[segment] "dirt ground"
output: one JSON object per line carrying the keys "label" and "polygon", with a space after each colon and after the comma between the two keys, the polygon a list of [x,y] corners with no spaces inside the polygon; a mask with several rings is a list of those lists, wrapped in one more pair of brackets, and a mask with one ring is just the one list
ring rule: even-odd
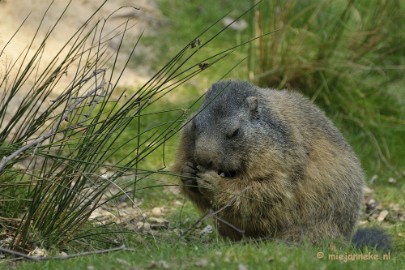
{"label": "dirt ground", "polygon": [[[24,0],[15,1],[7,0],[0,0],[0,48],[2,48],[15,33],[26,17],[28,17],[26,22],[8,46],[1,57],[2,66],[4,67],[6,61],[9,63],[19,55],[27,46],[31,41],[34,34],[45,12],[52,1],[50,0],[36,0],[38,1]],[[129,38],[137,39],[142,31],[147,35],[153,33],[155,28],[161,23],[162,17],[155,1],[145,0],[139,0],[135,1],[127,0],[109,0],[101,9],[96,18],[99,19],[104,19],[114,12],[114,14],[106,25],[105,30],[106,33],[111,31],[119,24],[131,18],[131,23],[137,24],[128,33]],[[47,52],[43,59],[44,64],[52,59],[57,50],[64,45],[68,37],[72,35],[86,20],[105,0],[72,0],[72,1],[53,35],[47,41]],[[55,0],[48,12],[39,31],[39,37],[43,37],[46,32],[51,28],[67,5],[68,1],[62,0]],[[130,84],[134,81],[147,75],[144,71],[144,65],[139,65],[136,70],[128,70],[130,75],[123,79],[122,84]],[[32,52],[38,48],[40,42],[36,42],[31,49]],[[144,49],[141,43],[136,50],[140,54]],[[114,49],[113,43],[110,48]]]}
{"label": "dirt ground", "polygon": [[[28,52],[32,54],[39,46],[41,40],[44,36],[55,23],[60,15],[66,7],[69,1],[57,0],[50,6],[52,0],[36,0],[38,1],[24,0],[15,1],[7,0],[0,0],[0,74],[3,74],[6,67],[16,60],[20,54],[26,50],[28,45],[31,42],[41,20],[43,20],[41,28],[39,30],[38,37]],[[135,1],[127,0],[110,0],[99,11],[95,19],[104,19],[113,13],[105,27],[104,33],[112,31],[116,26],[124,22],[128,19],[134,25],[127,34],[127,39],[137,40],[142,31],[145,35],[152,34],[161,21],[161,16],[155,1],[145,0],[139,0]],[[42,66],[45,68],[55,55],[68,39],[105,0],[72,0],[65,14],[50,38],[47,40],[45,53],[42,59]],[[150,76],[147,61],[134,67],[127,69],[125,74],[120,83],[125,86],[142,83]],[[135,54],[146,54],[150,49],[139,44],[135,50]],[[120,56],[118,67],[124,64],[128,52],[122,52]],[[112,51],[116,49],[115,43],[111,42],[110,47]],[[16,31],[27,17],[27,20],[18,32]],[[3,52],[3,47],[8,43],[11,37],[13,37]],[[43,15],[49,7],[49,10],[43,19]],[[71,78],[67,77],[67,81]]]}
{"label": "dirt ground", "polygon": [[[56,22],[70,1],[56,0],[51,4],[52,0],[20,0],[16,1],[8,0],[0,0],[0,76],[4,76],[5,72],[20,55],[26,52],[41,21],[43,20],[34,43],[28,51],[28,56],[32,55],[39,47],[43,38]],[[140,35],[152,35],[163,20],[155,1],[151,0],[109,0],[99,11],[93,21],[109,18],[105,25],[104,34],[113,31],[116,26],[123,23],[129,19],[131,25],[135,25],[127,32],[127,40],[136,41]],[[46,45],[40,68],[46,68],[56,54],[74,33],[105,0],[72,0],[65,14],[50,37],[46,40]],[[149,65],[146,57],[143,62],[127,68],[120,82],[119,86],[125,87],[143,84],[150,76]],[[144,47],[141,42],[135,50],[135,55],[148,55],[152,48]],[[117,68],[125,63],[130,50],[122,50],[119,55]],[[13,103],[18,104],[27,90],[23,88],[18,95],[13,98]],[[109,43],[109,52],[113,55],[118,47],[116,40]],[[63,78],[60,84],[69,83],[72,79],[74,71]],[[35,79],[32,75],[25,84],[28,89]],[[64,89],[63,87],[54,87],[55,94]],[[17,70],[15,67],[10,77],[11,79]],[[106,66],[112,67],[112,59]],[[44,13],[49,7],[49,9],[44,18]],[[10,110],[9,114],[14,113]]]}

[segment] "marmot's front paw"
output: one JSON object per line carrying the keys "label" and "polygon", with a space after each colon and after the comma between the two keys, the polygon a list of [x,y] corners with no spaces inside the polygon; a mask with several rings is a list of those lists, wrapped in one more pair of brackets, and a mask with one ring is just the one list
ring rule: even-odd
{"label": "marmot's front paw", "polygon": [[205,194],[203,195],[211,196],[217,189],[218,191],[218,184],[222,179],[222,178],[216,171],[210,170],[206,171],[197,173],[197,181],[200,193]]}
{"label": "marmot's front paw", "polygon": [[195,192],[199,192],[198,190],[197,175],[198,171],[194,164],[191,162],[186,162],[183,167],[181,178],[182,182],[184,187],[190,190]]}

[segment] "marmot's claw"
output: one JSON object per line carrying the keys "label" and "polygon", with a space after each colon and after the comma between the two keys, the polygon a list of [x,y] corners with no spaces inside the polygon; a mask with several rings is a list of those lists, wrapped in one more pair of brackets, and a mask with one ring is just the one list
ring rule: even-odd
{"label": "marmot's claw", "polygon": [[190,189],[196,188],[198,187],[197,180],[197,175],[198,171],[197,169],[192,162],[186,162],[183,168],[183,172],[181,178],[182,181],[184,186]]}
{"label": "marmot's claw", "polygon": [[208,195],[218,188],[218,184],[222,179],[221,175],[220,177],[217,172],[210,170],[212,171],[208,171],[202,172],[197,173],[197,181],[200,193]]}
{"label": "marmot's claw", "polygon": [[183,169],[183,174],[189,174],[194,176],[195,177],[198,171],[196,166],[191,162],[186,162]]}

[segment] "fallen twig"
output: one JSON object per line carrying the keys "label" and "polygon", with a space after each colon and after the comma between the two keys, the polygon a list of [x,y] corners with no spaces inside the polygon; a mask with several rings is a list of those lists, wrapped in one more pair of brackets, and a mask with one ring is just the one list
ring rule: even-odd
{"label": "fallen twig", "polygon": [[0,252],[6,253],[15,256],[35,261],[56,260],[63,260],[78,257],[91,255],[98,254],[108,253],[118,251],[129,251],[133,250],[133,249],[125,247],[125,245],[122,245],[122,246],[114,248],[101,250],[92,251],[73,254],[69,255],[61,256],[41,257],[37,256],[32,256],[16,251],[0,247]]}

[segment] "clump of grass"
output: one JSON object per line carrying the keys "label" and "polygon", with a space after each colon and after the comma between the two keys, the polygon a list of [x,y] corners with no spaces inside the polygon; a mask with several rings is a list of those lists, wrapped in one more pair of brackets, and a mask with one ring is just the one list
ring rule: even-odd
{"label": "clump of grass", "polygon": [[[149,115],[154,116],[174,111],[159,108],[158,101],[182,84],[231,53],[232,49],[224,50],[197,61],[193,60],[211,40],[218,36],[226,27],[210,36],[204,38],[205,42],[196,42],[206,30],[188,44],[161,69],[143,86],[133,91],[119,90],[117,85],[139,41],[132,44],[130,56],[121,70],[115,64],[121,51],[125,45],[126,32],[133,26],[127,20],[111,33],[105,33],[104,27],[108,20],[93,21],[99,9],[104,5],[106,0],[75,33],[44,70],[38,70],[42,55],[47,52],[46,42],[57,26],[64,13],[40,42],[40,46],[31,57],[27,54],[37,37],[36,33],[27,49],[9,68],[0,80],[1,101],[0,112],[0,150],[2,157],[0,164],[0,190],[4,191],[1,198],[0,225],[8,232],[10,248],[26,251],[36,246],[49,247],[63,247],[70,243],[86,244],[85,237],[112,244],[115,240],[93,237],[110,231],[97,230],[98,222],[89,223],[89,218],[94,210],[118,196],[123,195],[130,199],[136,196],[136,184],[161,170],[145,170],[138,165],[160,147],[182,127],[186,112],[177,109],[177,115],[169,121],[162,121],[143,126]],[[55,96],[54,89],[61,87],[60,80],[73,65],[75,75],[61,93]],[[22,94],[22,89],[28,89],[10,119],[6,119],[17,95]],[[109,54],[108,43],[114,38],[119,40],[119,48],[116,53]],[[137,132],[130,139],[123,141],[118,139],[130,127]],[[126,155],[117,160],[113,156],[123,148],[127,149]],[[122,186],[118,180],[124,176],[133,178]],[[112,187],[119,191],[110,196],[105,195]],[[108,70],[106,62],[111,59],[114,65]],[[34,83],[26,83],[33,79]],[[39,23],[37,34],[41,27]],[[1,56],[5,48],[0,51]]]}
{"label": "clump of grass", "polygon": [[354,133],[364,134],[368,141],[373,146],[377,168],[380,161],[390,167],[388,159],[391,154],[385,146],[384,136],[380,131],[383,127],[404,126],[399,106],[393,106],[396,102],[387,89],[393,82],[402,80],[404,58],[403,54],[405,37],[403,31],[398,30],[405,24],[402,18],[403,7],[399,1],[365,1],[359,0],[337,1],[323,0],[321,1],[263,1],[258,7],[251,21],[252,25],[251,33],[255,36],[270,32],[275,32],[270,36],[264,37],[252,45],[250,50],[249,73],[250,79],[262,86],[300,90],[323,107],[338,122]]}

